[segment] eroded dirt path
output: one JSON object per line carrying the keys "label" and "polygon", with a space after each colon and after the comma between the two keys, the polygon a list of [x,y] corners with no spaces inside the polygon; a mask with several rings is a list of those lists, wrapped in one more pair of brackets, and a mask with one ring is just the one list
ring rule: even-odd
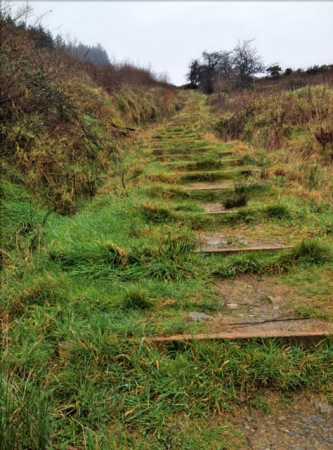
{"label": "eroded dirt path", "polygon": [[311,396],[299,395],[292,398],[281,401],[276,395],[271,397],[265,405],[267,412],[260,409],[246,407],[235,416],[233,420],[234,425],[243,430],[249,450],[331,450],[333,447],[333,408],[326,400],[316,396]]}

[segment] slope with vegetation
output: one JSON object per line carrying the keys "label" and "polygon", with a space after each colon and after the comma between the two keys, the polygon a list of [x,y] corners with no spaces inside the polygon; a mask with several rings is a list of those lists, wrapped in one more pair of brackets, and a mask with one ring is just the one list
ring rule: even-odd
{"label": "slope with vegetation", "polygon": [[262,149],[262,164],[274,163],[271,169],[267,171],[267,177],[274,172],[279,178],[281,184],[289,185],[298,190],[300,195],[332,204],[333,182],[333,90],[330,85],[307,86],[291,92],[283,90],[274,93],[238,92],[212,98],[212,102],[219,114],[219,118],[215,128],[223,139],[240,139],[250,144],[255,152],[258,148]]}
{"label": "slope with vegetation", "polygon": [[[295,317],[304,318],[310,314],[330,316],[330,274],[332,270],[332,241],[329,227],[332,222],[332,211],[309,202],[301,205],[273,176],[263,189],[250,189],[255,183],[262,184],[258,174],[241,174],[242,168],[260,167],[255,157],[238,144],[223,144],[209,134],[212,119],[203,96],[190,95],[184,109],[163,125],[144,132],[123,161],[123,166],[130,168],[132,174],[121,183],[118,175],[112,172],[93,200],[85,202],[72,218],[53,213],[40,229],[38,245],[33,248],[30,231],[17,235],[17,242],[9,253],[4,267],[3,356],[1,443],[5,450],[17,441],[17,448],[152,448],[156,449],[177,448],[248,448],[243,429],[233,424],[233,417],[226,412],[235,410],[245,402],[254,406],[266,405],[266,396],[273,391],[289,394],[306,390],[331,396],[333,347],[328,339],[314,347],[280,342],[213,342],[171,345],[163,348],[145,344],[141,337],[220,330],[226,316],[231,318],[227,291],[217,286],[224,280],[241,280],[244,275],[277,276],[283,286],[293,285],[299,304],[287,304]],[[227,246],[236,244],[240,233],[248,238],[293,235],[295,248],[282,254],[218,255],[208,257],[194,251],[199,244],[198,235],[217,231],[228,236]],[[199,183],[209,168],[209,161],[220,162],[219,179],[238,180],[238,189],[218,192],[189,190],[189,183]],[[229,215],[206,215],[201,202],[237,207],[239,196],[245,196],[246,207]],[[308,292],[314,278],[321,280],[316,291]],[[190,180],[184,179],[184,172],[194,172]],[[30,212],[35,221],[40,210]]]}
{"label": "slope with vegetation", "polygon": [[[1,104],[0,119],[1,152],[4,162],[3,171],[8,173],[10,179],[21,178],[25,186],[39,196],[45,203],[58,211],[67,213],[74,211],[77,203],[81,197],[94,195],[111,161],[119,159],[119,144],[123,138],[132,139],[136,128],[146,122],[155,120],[172,111],[176,105],[175,92],[170,88],[160,85],[151,78],[151,85],[125,83],[120,84],[115,80],[115,86],[111,82],[114,72],[112,67],[103,69],[108,78],[99,84],[89,75],[95,67],[83,65],[60,49],[54,48],[46,38],[43,29],[31,29],[13,22],[11,18],[4,16],[1,22],[1,47],[0,100]],[[95,75],[100,72],[96,66]],[[39,32],[41,39],[36,38]]]}
{"label": "slope with vegetation", "polygon": [[[2,278],[0,392],[0,449],[199,449],[246,449],[249,441],[243,424],[235,422],[235,414],[246,405],[268,411],[271,393],[289,397],[306,392],[332,400],[333,351],[331,338],[323,339],[315,346],[277,340],[179,342],[157,347],[149,337],[218,332],[236,322],[273,321],[281,316],[302,323],[321,318],[320,326],[332,326],[332,186],[325,182],[325,189],[306,180],[289,176],[286,146],[302,138],[315,125],[311,120],[294,123],[295,112],[286,123],[293,129],[275,146],[255,134],[260,125],[252,126],[258,115],[272,114],[260,102],[255,114],[241,119],[237,134],[230,135],[230,123],[237,122],[237,109],[220,118],[201,93],[177,92],[156,82],[150,87],[118,84],[116,89],[109,84],[112,71],[106,71],[107,77],[92,77],[91,69],[56,50],[37,46],[26,29],[7,21],[0,22],[6,37],[0,48],[1,149],[3,160],[1,187],[1,274]],[[332,162],[313,133],[311,158],[304,162],[304,173],[314,160],[328,182]],[[267,241],[292,245],[289,250],[246,253],[249,246]],[[294,93],[308,113],[311,109],[302,90]],[[240,254],[208,254],[206,245],[211,250],[237,250]],[[216,131],[226,139],[245,139],[227,142],[215,136]],[[313,96],[321,95],[322,88],[314,89]],[[262,129],[270,129],[265,116]],[[332,95],[326,90],[325,99]]]}

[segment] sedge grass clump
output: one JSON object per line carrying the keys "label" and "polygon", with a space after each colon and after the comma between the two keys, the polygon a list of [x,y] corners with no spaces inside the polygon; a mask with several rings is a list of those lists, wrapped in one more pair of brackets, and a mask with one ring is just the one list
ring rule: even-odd
{"label": "sedge grass clump", "polygon": [[49,273],[41,274],[42,275],[27,278],[23,287],[19,289],[10,290],[10,298],[6,299],[7,307],[11,315],[15,316],[21,313],[30,306],[35,305],[52,305],[61,300],[65,297],[65,287],[62,280],[56,278]]}
{"label": "sedge grass clump", "polygon": [[212,261],[212,274],[221,278],[233,278],[240,275],[247,274],[259,274],[264,273],[269,266],[272,262],[271,259],[264,256],[260,257],[254,254],[250,254],[246,255],[239,255],[233,256],[229,258],[223,258],[223,260]]}
{"label": "sedge grass clump", "polygon": [[124,267],[128,265],[129,261],[129,255],[128,251],[112,242],[106,242],[103,246],[104,248],[107,252],[107,260],[112,266],[117,267]]}
{"label": "sedge grass clump", "polygon": [[29,238],[31,240],[36,239],[38,233],[40,234],[48,218],[50,213],[40,207],[29,191],[21,184],[15,184],[7,180],[2,180],[0,187],[0,225],[1,229],[0,238],[0,246],[4,249],[11,250],[18,246],[18,240]]}
{"label": "sedge grass clump", "polygon": [[192,253],[195,247],[196,242],[194,237],[190,232],[184,231],[166,232],[162,235],[156,248],[150,250],[150,254],[147,253],[140,258],[140,263],[143,270],[142,273],[144,276],[159,280],[180,281],[190,277],[193,277],[197,269],[195,265],[194,257]]}
{"label": "sedge grass clump", "polygon": [[289,219],[291,218],[291,214],[288,208],[284,205],[271,205],[264,208],[264,214],[265,214],[267,218],[272,219],[279,219],[277,220]]}
{"label": "sedge grass clump", "polygon": [[166,207],[159,206],[151,203],[144,203],[146,204],[142,205],[140,209],[146,221],[156,223],[162,223],[171,222],[175,220],[175,217],[172,211]]}
{"label": "sedge grass clump", "polygon": [[141,287],[142,286],[136,285],[138,286],[132,286],[126,289],[121,302],[121,308],[125,310],[146,310],[152,308],[152,303],[146,290]]}
{"label": "sedge grass clump", "polygon": [[183,254],[188,253],[194,250],[195,246],[195,239],[193,235],[189,233],[185,232],[172,232],[174,233],[169,233],[164,237],[163,237],[161,241],[159,250],[160,254],[167,255],[171,257],[177,256]]}
{"label": "sedge grass clump", "polygon": [[244,207],[247,205],[248,201],[248,196],[246,192],[239,191],[235,191],[228,196],[222,201],[223,205],[226,209],[230,209],[240,207]]}
{"label": "sedge grass clump", "polygon": [[63,269],[72,268],[83,266],[90,266],[97,264],[107,265],[113,267],[124,267],[128,265],[130,259],[128,251],[111,241],[99,242],[95,241],[83,244],[81,242],[75,243],[67,248],[65,247],[50,248],[49,255],[50,259],[61,265]]}
{"label": "sedge grass clump", "polygon": [[297,265],[322,265],[332,260],[332,253],[330,249],[315,241],[304,241],[294,249],[278,254],[266,254],[262,255],[253,253],[254,254],[232,256],[221,260],[211,260],[212,275],[217,275],[223,278],[232,278],[244,274],[277,274],[287,272]]}
{"label": "sedge grass clump", "polygon": [[290,253],[286,255],[281,257],[281,262],[288,263],[294,263],[309,265],[321,265],[332,260],[332,253],[331,249],[318,241],[314,240],[304,240],[303,242],[293,249]]}
{"label": "sedge grass clump", "polygon": [[168,186],[161,184],[155,184],[157,185],[150,186],[145,190],[147,194],[148,195],[153,198],[174,199],[188,199],[192,196],[186,190],[180,187],[176,186]]}
{"label": "sedge grass clump", "polygon": [[227,180],[232,179],[238,174],[237,172],[229,171],[214,171],[200,172],[202,171],[194,172],[194,170],[191,174],[191,172],[182,175],[181,179],[184,181],[194,182],[197,181],[203,181],[212,182],[220,180]]}
{"label": "sedge grass clump", "polygon": [[229,194],[222,202],[225,208],[230,209],[236,207],[243,207],[247,205],[249,197],[252,192],[253,194],[260,193],[267,190],[267,186],[260,183],[245,183],[243,184],[236,184],[234,191]]}
{"label": "sedge grass clump", "polygon": [[14,449],[21,450],[27,449],[34,450],[39,450],[49,448],[53,426],[50,411],[48,393],[40,387],[32,383],[28,380],[23,382],[12,377],[10,378],[3,373],[0,373],[0,446],[1,450],[10,450]]}

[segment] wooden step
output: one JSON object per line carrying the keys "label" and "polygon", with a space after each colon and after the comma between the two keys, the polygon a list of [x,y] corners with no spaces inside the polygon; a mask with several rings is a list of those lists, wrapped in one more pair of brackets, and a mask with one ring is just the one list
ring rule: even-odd
{"label": "wooden step", "polygon": [[237,214],[240,210],[231,209],[229,210],[212,211],[208,211],[200,212],[197,214],[208,215],[228,215]]}
{"label": "wooden step", "polygon": [[[215,150],[207,148],[201,149],[190,149],[186,151],[168,151],[168,152],[161,150],[162,151],[153,150],[153,154],[156,159],[167,159],[184,157],[188,160],[193,157],[197,156],[201,156],[207,153],[211,152],[212,154]],[[222,158],[226,156],[232,156],[235,154],[230,151],[220,151],[216,150],[216,158]]]}
{"label": "wooden step", "polygon": [[200,214],[214,215],[233,214],[237,214],[244,211],[250,211],[250,209],[246,206],[240,207],[236,207],[227,209],[220,203],[207,203],[200,206],[205,210]]}
{"label": "wooden step", "polygon": [[189,173],[208,170],[222,170],[230,164],[231,167],[237,167],[241,168],[242,167],[240,158],[231,158],[227,159],[224,159],[220,162],[221,164],[220,168],[207,168],[199,169],[197,168],[193,169],[189,169],[187,166],[192,164],[195,163],[195,159],[192,163],[187,160],[182,161],[162,162],[161,165],[163,166],[176,169],[180,167],[184,170],[185,170]]}
{"label": "wooden step", "polygon": [[195,251],[196,253],[213,254],[238,254],[242,253],[263,252],[274,252],[286,250],[289,250],[293,248],[293,246],[281,245],[265,245],[261,246],[240,247],[226,248],[201,248]]}
{"label": "wooden step", "polygon": [[227,340],[259,339],[284,338],[324,338],[329,336],[333,336],[333,324],[315,319],[285,319],[281,320],[276,320],[253,323],[228,324],[224,325],[222,330],[214,333],[186,334],[181,334],[169,336],[164,336],[144,337],[145,342],[154,344],[173,343],[178,342],[182,343],[200,341]]}
{"label": "wooden step", "polygon": [[176,175],[182,177],[190,177],[201,176],[206,174],[226,176],[234,175],[234,176],[238,175],[241,176],[245,174],[247,175],[251,175],[254,173],[258,172],[258,169],[248,168],[244,166],[244,168],[237,167],[235,168],[228,168],[210,169],[188,170],[181,170],[173,172]]}
{"label": "wooden step", "polygon": [[198,191],[223,191],[227,190],[234,189],[234,182],[213,183],[205,182],[199,182],[197,183],[187,184],[186,187],[186,191],[191,191],[189,192]]}

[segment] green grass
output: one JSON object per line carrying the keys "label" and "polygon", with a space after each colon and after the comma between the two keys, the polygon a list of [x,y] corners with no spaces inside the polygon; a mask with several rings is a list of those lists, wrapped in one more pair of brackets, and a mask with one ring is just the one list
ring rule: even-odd
{"label": "green grass", "polygon": [[[162,352],[138,343],[115,339],[101,322],[83,327],[81,322],[79,327],[72,322],[72,332],[64,335],[63,340],[56,340],[58,351],[57,361],[61,368],[56,375],[50,370],[33,372],[27,382],[29,394],[16,390],[16,402],[25,405],[23,395],[34,405],[33,416],[29,416],[30,424],[34,419],[38,425],[36,436],[33,429],[28,428],[25,438],[28,448],[46,448],[45,443],[51,434],[54,445],[60,449],[69,445],[81,446],[90,434],[92,444],[95,440],[107,443],[109,427],[123,428],[123,435],[130,437],[124,430],[131,430],[141,438],[145,436],[155,442],[156,448],[168,448],[166,444],[173,421],[180,415],[185,415],[190,419],[196,419],[225,410],[238,403],[240,391],[245,392],[248,398],[255,397],[258,389],[268,388],[287,392],[306,388],[319,389],[331,381],[333,348],[329,342],[322,343],[316,348],[288,347],[276,342],[239,344],[221,343],[171,347]],[[22,415],[15,414],[8,407],[4,419],[14,425],[4,428],[3,450],[11,447],[5,444],[20,432],[20,417],[24,417],[24,408],[20,411]],[[18,377],[18,363],[9,358],[7,364],[11,369],[12,376],[6,382],[12,390],[16,383],[23,383]],[[41,398],[41,392],[46,385],[49,393],[47,410]],[[29,352],[30,358],[34,357],[35,349]],[[17,448],[25,448],[23,441]],[[182,438],[189,440],[188,434]]]}
{"label": "green grass", "polygon": [[200,160],[194,161],[192,162],[184,161],[169,163],[167,167],[180,170],[194,171],[201,170],[209,169],[208,170],[218,169],[222,169],[227,166],[231,166],[235,165],[236,166],[241,165],[241,159],[231,158],[225,159],[219,160],[221,159],[215,157],[207,158],[204,157]]}
{"label": "green grass", "polygon": [[[91,450],[122,449],[243,449],[247,445],[242,432],[217,417],[242,404],[240,399],[245,397],[253,405],[267,389],[290,394],[304,389],[325,394],[332,390],[333,366],[333,342],[327,338],[314,347],[280,341],[218,342],[168,345],[162,348],[149,345],[141,338],[162,334],[206,332],[210,324],[190,322],[188,314],[194,311],[209,314],[224,313],[224,304],[214,285],[216,279],[237,277],[246,274],[281,274],[287,283],[304,285],[304,292],[314,290],[313,297],[329,297],[327,278],[332,267],[332,210],[326,206],[297,201],[287,196],[281,188],[258,183],[211,196],[190,194],[182,187],[148,182],[147,176],[157,170],[167,175],[167,170],[144,161],[142,171],[136,177],[142,152],[133,149],[122,163],[128,171],[124,188],[116,171],[105,192],[82,204],[80,209],[73,217],[49,213],[37,197],[23,188],[19,181],[7,178],[2,189],[3,234],[1,244],[3,251],[1,329],[0,418],[0,450],[15,450],[55,448],[61,450],[76,448]],[[197,244],[196,230],[237,228],[248,224],[277,225],[287,234],[291,226],[313,233],[316,238],[307,238],[293,250],[279,254],[254,254],[238,256],[204,256],[193,252]],[[170,127],[172,133],[180,134],[184,123],[187,137],[194,138],[195,128],[205,133],[210,117],[203,98],[194,94],[193,99]],[[219,217],[203,215],[200,200],[216,199],[222,202],[236,193],[246,195],[249,204],[233,214]],[[319,308],[297,304],[299,316],[319,317]],[[231,147],[207,144],[209,151],[216,154]],[[194,122],[192,110],[199,115]],[[157,133],[164,137],[163,126]],[[247,157],[243,164],[252,164]]]}
{"label": "green grass", "polygon": [[184,182],[189,181],[189,182],[193,181],[212,181],[225,180],[240,179],[242,176],[247,177],[252,175],[252,171],[249,169],[238,169],[234,170],[226,170],[194,171],[183,174],[180,175],[179,179]]}
{"label": "green grass", "polygon": [[245,274],[277,274],[286,272],[291,270],[297,266],[306,267],[313,265],[322,265],[327,264],[331,266],[333,260],[332,245],[329,247],[321,242],[313,241],[304,241],[290,251],[286,251],[281,254],[268,255],[250,254],[233,256],[229,258],[214,258],[211,263],[214,275],[224,278],[230,278]]}

